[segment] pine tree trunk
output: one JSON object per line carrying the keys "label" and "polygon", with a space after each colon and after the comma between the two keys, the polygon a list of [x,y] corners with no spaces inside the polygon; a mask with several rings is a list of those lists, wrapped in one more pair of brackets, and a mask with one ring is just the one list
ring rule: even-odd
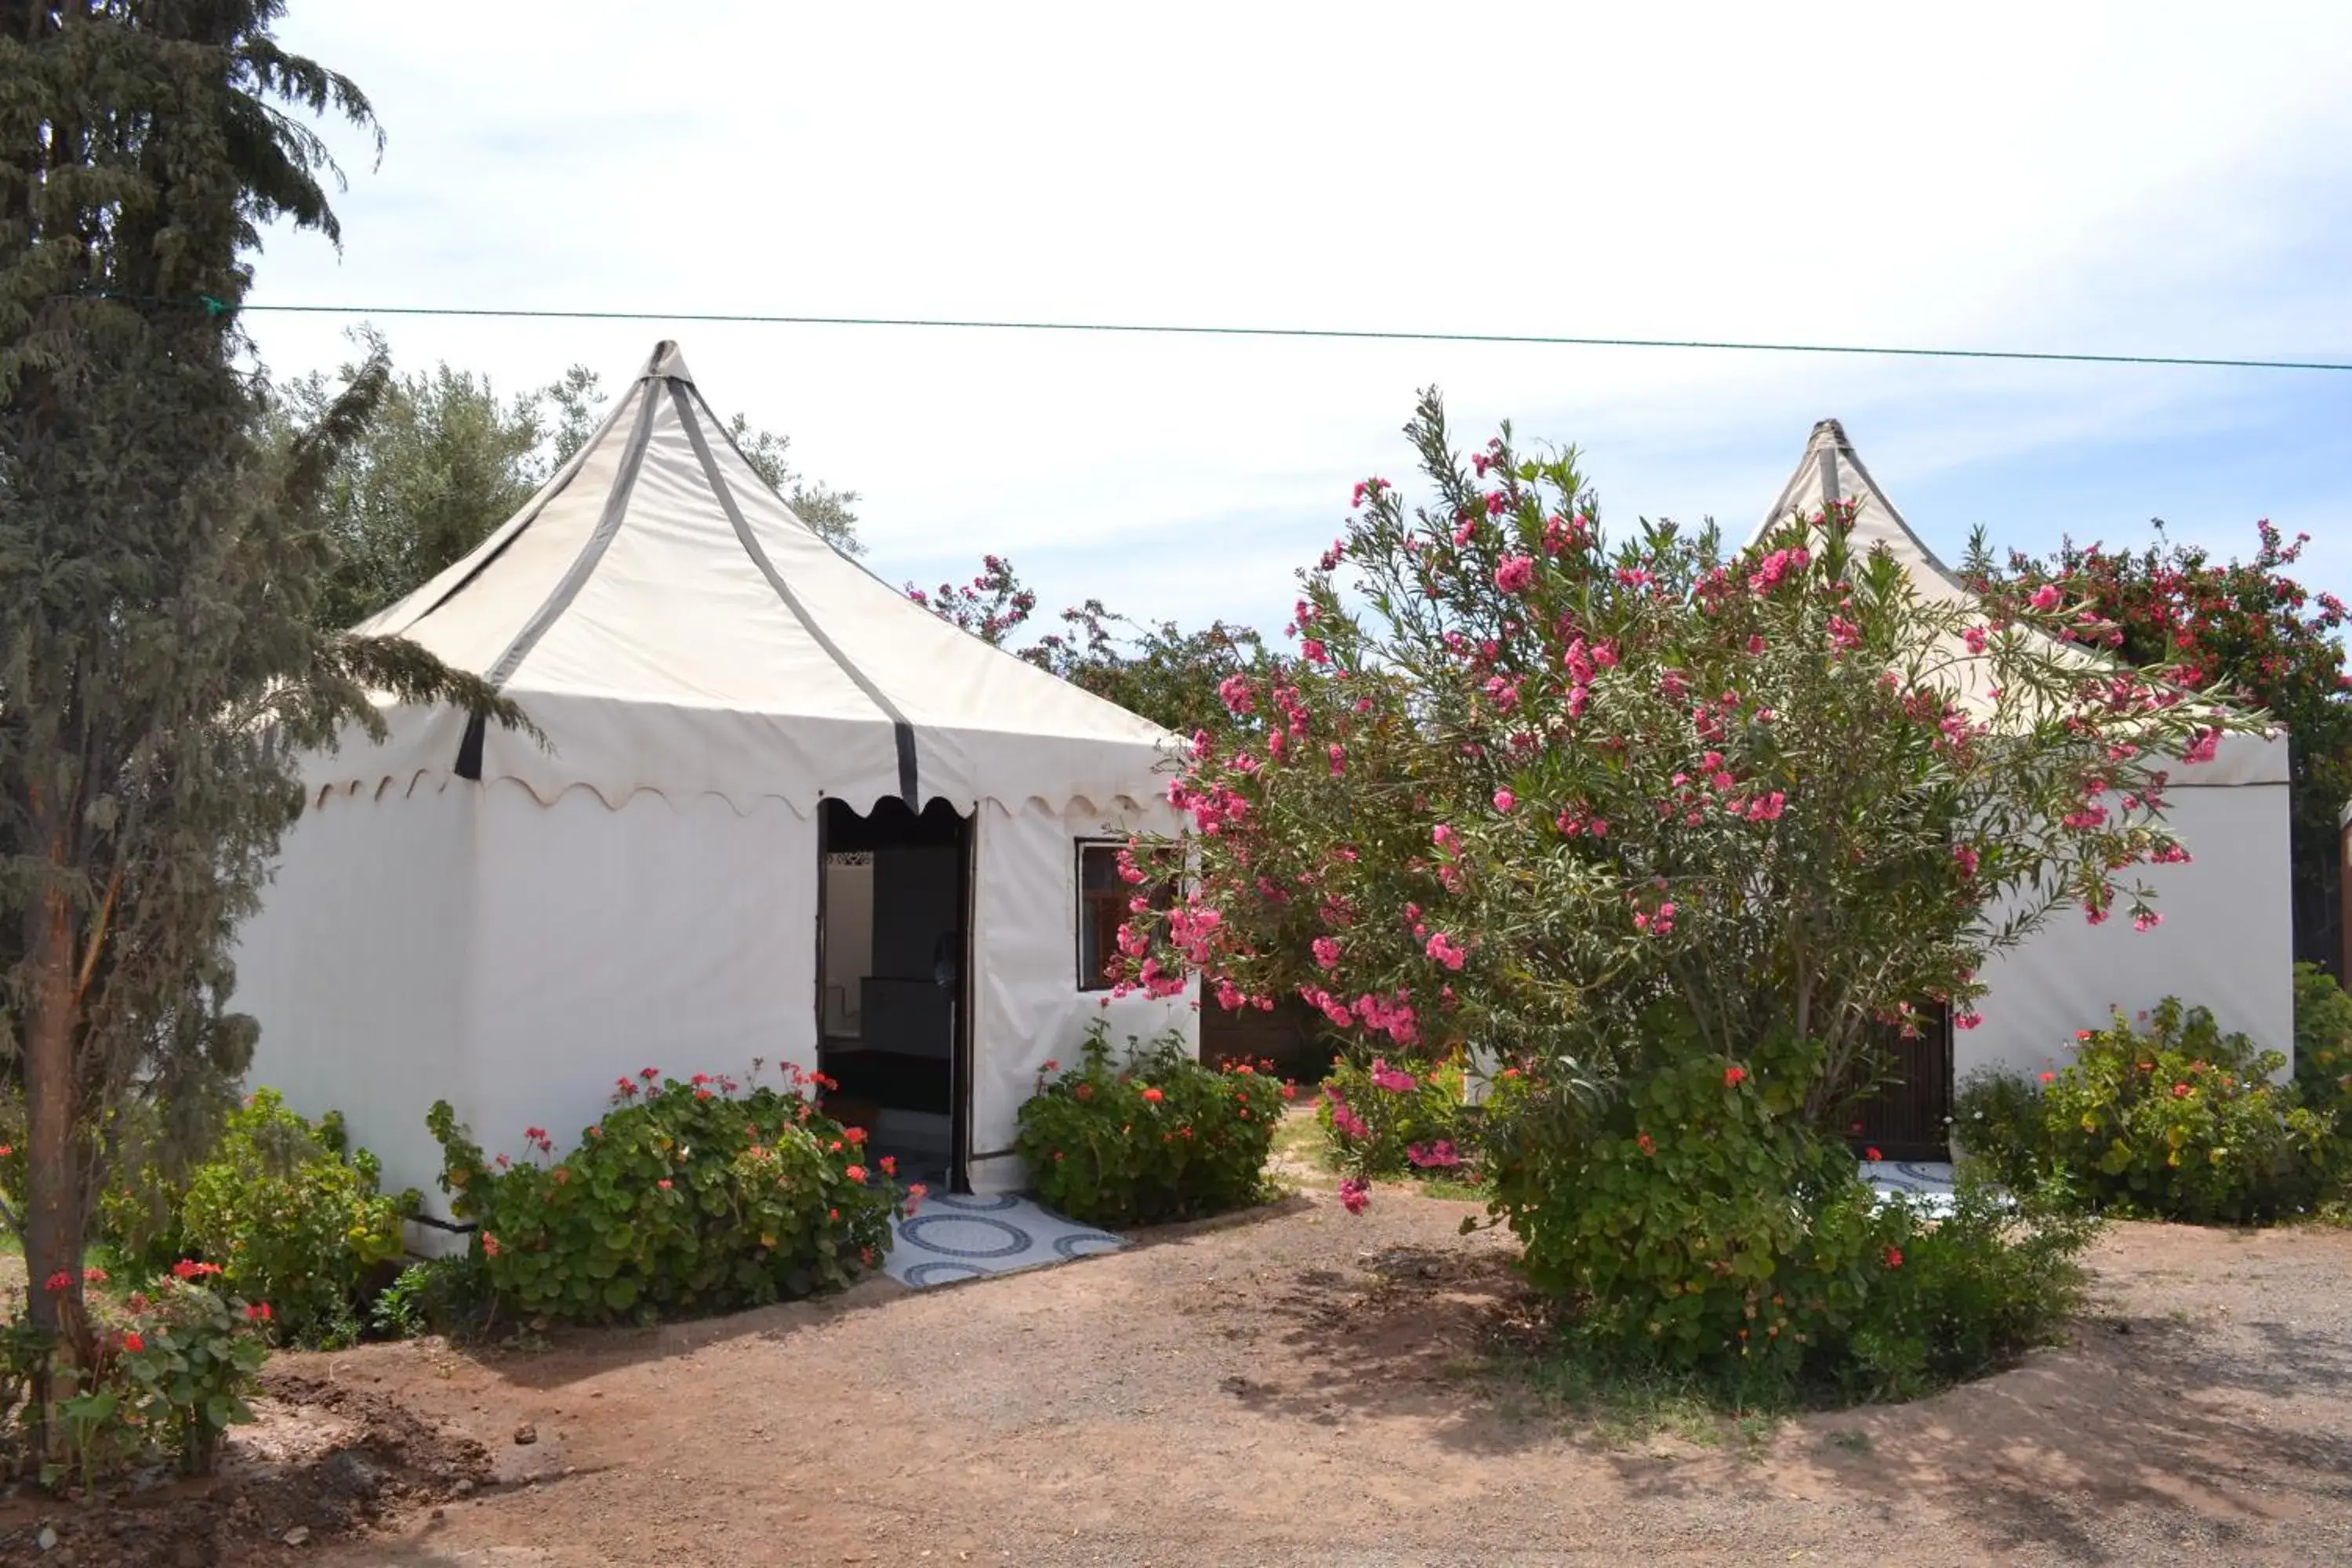
{"label": "pine tree trunk", "polygon": [[[75,1038],[79,1001],[72,962],[73,925],[70,901],[62,888],[53,887],[42,895],[34,934],[30,994],[23,1021],[24,1066],[27,1116],[27,1180],[25,1196],[25,1250],[30,1321],[67,1356],[72,1355],[80,1340],[83,1239],[75,1132]],[[61,1392],[54,1386],[53,1372],[62,1363],[54,1357],[35,1382],[36,1452],[48,1452],[61,1434],[46,1417]],[[47,1283],[60,1274],[68,1280],[65,1288],[52,1291]]]}

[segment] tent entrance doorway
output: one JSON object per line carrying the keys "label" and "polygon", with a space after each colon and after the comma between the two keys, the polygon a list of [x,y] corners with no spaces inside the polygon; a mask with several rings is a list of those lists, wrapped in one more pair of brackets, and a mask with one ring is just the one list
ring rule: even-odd
{"label": "tent entrance doorway", "polygon": [[817,941],[819,1070],[839,1085],[825,1095],[825,1108],[838,1121],[866,1129],[873,1156],[895,1156],[899,1179],[964,1191],[969,1137],[971,820],[938,801],[919,815],[896,799],[881,801],[862,816],[836,799],[823,802],[819,828],[820,887]]}
{"label": "tent entrance doorway", "polygon": [[1949,1008],[1939,1004],[1922,1008],[1926,1022],[1917,1034],[1907,1038],[1888,1028],[1877,1043],[1876,1063],[1884,1074],[1875,1086],[1851,1105],[1850,1143],[1858,1153],[1874,1147],[1888,1161],[1940,1162],[1950,1159],[1950,1118],[1953,1100],[1953,1037]]}

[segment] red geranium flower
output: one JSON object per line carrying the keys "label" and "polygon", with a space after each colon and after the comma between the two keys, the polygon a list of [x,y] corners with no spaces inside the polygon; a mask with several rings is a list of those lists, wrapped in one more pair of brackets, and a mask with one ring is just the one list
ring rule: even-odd
{"label": "red geranium flower", "polygon": [[852,1183],[863,1184],[867,1176],[863,1165],[852,1164],[845,1168],[845,1174]]}
{"label": "red geranium flower", "polygon": [[1164,1097],[1162,1091],[1155,1087],[1145,1089],[1142,1092],[1143,1099],[1149,1102],[1156,1103],[1161,1101]]}
{"label": "red geranium flower", "polygon": [[1743,1067],[1735,1065],[1726,1068],[1724,1075],[1724,1081],[1727,1086],[1736,1086],[1744,1080],[1747,1075]]}
{"label": "red geranium flower", "polygon": [[134,1353],[143,1352],[146,1347],[142,1335],[135,1331],[126,1332],[123,1337],[122,1343],[124,1350]]}
{"label": "red geranium flower", "polygon": [[1890,1268],[1899,1268],[1903,1263],[1903,1255],[1899,1248],[1890,1247],[1886,1248],[1885,1257],[1886,1266]]}
{"label": "red geranium flower", "polygon": [[1879,1162],[1882,1158],[1881,1151],[1874,1147],[1867,1147],[1864,1152],[1865,1159],[1872,1162]]}
{"label": "red geranium flower", "polygon": [[273,1315],[270,1308],[267,1302],[251,1303],[246,1308],[245,1314],[248,1321],[269,1321]]}

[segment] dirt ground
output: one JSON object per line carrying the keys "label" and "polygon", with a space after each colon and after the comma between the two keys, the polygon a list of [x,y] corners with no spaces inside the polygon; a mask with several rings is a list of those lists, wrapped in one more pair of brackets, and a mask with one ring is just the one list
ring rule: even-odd
{"label": "dirt ground", "polygon": [[[2098,1248],[2099,1301],[2072,1346],[1917,1405],[1809,1416],[1757,1437],[1610,1436],[1471,1368],[1523,1308],[1495,1237],[1456,1233],[1470,1206],[1387,1189],[1356,1219],[1318,1191],[1240,1220],[1161,1233],[1116,1256],[917,1293],[873,1280],[843,1299],[641,1332],[575,1335],[543,1352],[473,1356],[432,1341],[277,1360],[273,1421],[340,1413],[393,1447],[356,1446],[375,1482],[354,1500],[321,1479],[355,1451],[351,1441],[278,1482],[317,1521],[247,1486],[241,1503],[205,1500],[211,1535],[104,1534],[52,1504],[53,1563],[319,1563],[341,1568],[546,1568],[629,1563],[1488,1564],[1759,1562],[1853,1564],[2352,1562],[2352,1233],[2117,1226]],[[0,1561],[18,1562],[39,1518],[0,1511]]]}

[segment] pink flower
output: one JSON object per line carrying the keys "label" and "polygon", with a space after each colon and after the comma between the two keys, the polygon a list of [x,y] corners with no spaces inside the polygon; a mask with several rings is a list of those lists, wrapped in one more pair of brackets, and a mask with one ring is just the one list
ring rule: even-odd
{"label": "pink flower", "polygon": [[2045,584],[2033,593],[2030,601],[2032,608],[2038,611],[2047,612],[2057,608],[2061,602],[2062,595],[2056,584]]}
{"label": "pink flower", "polygon": [[2056,1076],[2054,1071],[2045,1070],[2039,1075],[2041,1082],[2045,1085],[2053,1083]]}
{"label": "pink flower", "polygon": [[1987,628],[1981,626],[1970,626],[1963,631],[1963,639],[1970,654],[1982,654],[1987,645],[1988,637]]}
{"label": "pink flower", "polygon": [[657,1189],[665,1192],[673,1190],[673,1181],[668,1178],[660,1178],[656,1184]]}
{"label": "pink flower", "polygon": [[1977,875],[1979,864],[1979,854],[1971,845],[1958,844],[1953,847],[1953,856],[1959,868],[1963,879],[1973,879]]}
{"label": "pink flower", "polygon": [[2142,910],[2135,915],[2133,924],[2135,931],[2145,932],[2158,927],[2162,921],[2164,917],[2161,913],[2154,910]]}
{"label": "pink flower", "polygon": [[1339,1197],[1343,1207],[1351,1215],[1360,1215],[1368,1205],[1369,1191],[1367,1184],[1360,1179],[1351,1177],[1341,1181],[1339,1186]]}
{"label": "pink flower", "polygon": [[1515,795],[1508,789],[1501,789],[1496,791],[1493,798],[1494,806],[1498,813],[1507,815],[1514,810],[1517,803]]}
{"label": "pink flower", "polygon": [[2193,1092],[2190,1085],[2185,1082],[2176,1082],[2172,1087],[2172,1093],[2175,1098],[2185,1098]]}
{"label": "pink flower", "polygon": [[1441,931],[1432,935],[1428,940],[1425,949],[1428,957],[1452,971],[1461,971],[1466,958],[1466,951],[1445,932]]}
{"label": "pink flower", "polygon": [[1535,563],[1529,556],[1514,555],[1506,558],[1496,568],[1494,576],[1496,587],[1505,593],[1522,594],[1531,587],[1535,580]]}
{"label": "pink flower", "polygon": [[1329,970],[1336,968],[1339,957],[1340,948],[1335,939],[1327,935],[1317,937],[1311,944],[1313,953],[1318,965],[1323,969]]}
{"label": "pink flower", "polygon": [[1441,1139],[1428,1144],[1416,1143],[1410,1145],[1407,1152],[1409,1160],[1415,1166],[1424,1168],[1456,1168],[1464,1163],[1451,1140]]}
{"label": "pink flower", "polygon": [[2190,745],[2183,754],[2183,762],[2192,764],[2200,764],[2212,761],[2216,755],[2221,732],[2219,728],[2207,728],[2200,731]]}
{"label": "pink flower", "polygon": [[1980,1016],[1971,1010],[1954,1014],[1953,1020],[1954,1027],[1964,1030],[1971,1030],[1979,1026],[1982,1021]]}

